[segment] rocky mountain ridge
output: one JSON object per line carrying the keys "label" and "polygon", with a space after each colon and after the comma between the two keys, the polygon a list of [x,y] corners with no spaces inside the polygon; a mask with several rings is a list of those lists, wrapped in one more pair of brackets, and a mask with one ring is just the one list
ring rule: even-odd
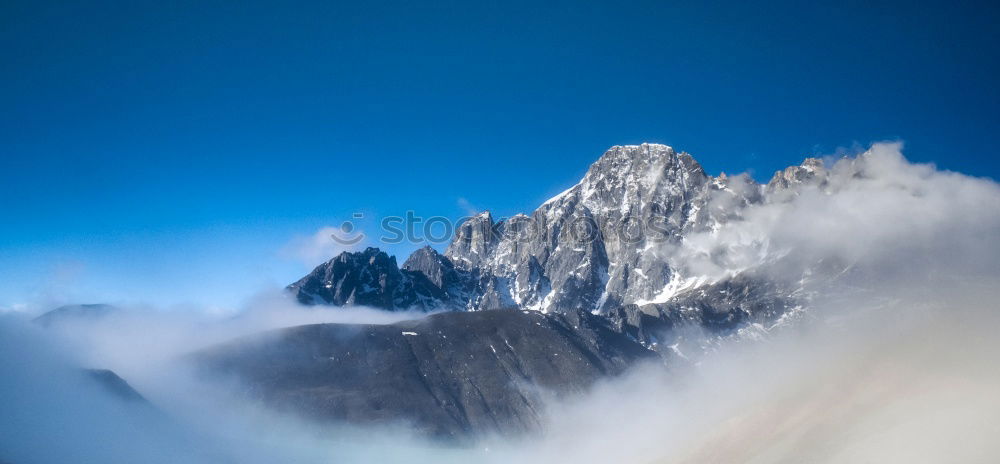
{"label": "rocky mountain ridge", "polygon": [[534,212],[497,220],[487,211],[463,221],[443,254],[428,246],[415,251],[400,269],[394,258],[375,248],[339,255],[287,288],[304,304],[363,305],[392,310],[479,310],[513,308],[554,313],[585,311],[633,322],[654,316],[661,324],[694,323],[716,330],[734,330],[745,324],[773,322],[800,303],[790,296],[796,290],[755,277],[753,270],[734,270],[724,279],[713,279],[687,271],[670,253],[693,234],[711,234],[729,221],[738,220],[746,207],[783,199],[803,185],[822,185],[827,174],[821,160],[813,158],[776,173],[768,184],[759,184],[747,175],[710,177],[693,157],[661,144],[613,146],[591,166],[580,182],[538,207]]}

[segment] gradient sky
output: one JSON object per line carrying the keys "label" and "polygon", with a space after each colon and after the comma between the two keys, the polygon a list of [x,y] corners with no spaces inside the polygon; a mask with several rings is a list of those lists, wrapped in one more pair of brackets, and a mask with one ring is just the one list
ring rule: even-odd
{"label": "gradient sky", "polygon": [[767,6],[738,2],[393,2],[59,2],[6,1],[0,7],[0,210],[0,308],[49,301],[187,303],[232,307],[261,289],[290,283],[321,260],[300,250],[321,227],[339,224],[357,210],[372,218],[413,210],[422,215],[462,216],[466,210],[487,208],[502,216],[529,210],[574,183],[608,146],[648,141],[665,143],[693,154],[710,173],[750,171],[759,181],[804,157],[889,139],[905,141],[908,158],[979,176],[1000,177],[995,147],[1000,146],[1000,27],[997,2],[772,2]]}

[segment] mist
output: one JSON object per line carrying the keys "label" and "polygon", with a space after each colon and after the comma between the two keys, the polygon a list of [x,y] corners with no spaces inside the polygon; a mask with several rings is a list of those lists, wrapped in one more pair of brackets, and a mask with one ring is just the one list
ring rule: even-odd
{"label": "mist", "polygon": [[[377,434],[355,428],[317,425],[289,415],[267,410],[235,393],[241,386],[198,375],[185,357],[201,349],[262,331],[313,323],[382,324],[428,316],[421,312],[391,312],[361,307],[333,311],[304,307],[276,290],[259,294],[238,310],[226,311],[195,307],[161,308],[149,305],[118,304],[115,311],[98,318],[64,318],[45,328],[31,321],[36,314],[18,311],[0,314],[0,418],[0,463],[54,462],[236,462],[240,463],[307,462],[362,462],[379,457],[390,460],[405,455],[414,456],[433,448],[438,456],[440,446],[413,439],[403,427],[386,427]],[[152,407],[124,403],[83,373],[82,369],[111,369],[143,395]]]}
{"label": "mist", "polygon": [[[715,231],[694,235],[663,253],[683,277],[704,276],[713,281],[747,271],[797,285],[807,301],[795,322],[762,327],[763,337],[730,336],[703,353],[691,354],[690,367],[657,362],[636,367],[623,377],[605,380],[586,393],[549,403],[543,430],[520,438],[484,437],[473,445],[453,447],[411,436],[404,424],[378,428],[318,425],[243,401],[231,394],[233,386],[209,382],[191,373],[179,359],[199,349],[264,330],[317,322],[380,323],[423,317],[422,313],[392,313],[362,308],[320,310],[301,307],[275,291],[260,295],[239,311],[220,313],[200,308],[169,309],[126,304],[120,312],[96,321],[69,321],[47,331],[30,323],[27,313],[0,316],[0,433],[0,460],[15,464],[33,462],[493,462],[636,462],[640,463],[773,462],[995,462],[1000,453],[1000,342],[995,334],[1000,327],[1000,186],[995,182],[907,162],[900,143],[879,143],[857,156],[826,160],[823,180],[748,208]],[[80,367],[113,369],[150,400],[155,412],[124,407],[77,374]],[[724,191],[713,207],[727,207]]]}

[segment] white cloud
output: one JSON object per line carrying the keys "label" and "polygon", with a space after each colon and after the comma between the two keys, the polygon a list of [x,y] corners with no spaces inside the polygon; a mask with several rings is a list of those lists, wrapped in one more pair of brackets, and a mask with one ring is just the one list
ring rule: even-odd
{"label": "white cloud", "polygon": [[[281,255],[287,258],[297,260],[309,266],[315,266],[330,259],[346,251],[357,251],[362,249],[370,243],[366,238],[358,240],[356,239],[363,236],[363,231],[352,228],[347,232],[343,227],[325,226],[320,228],[310,236],[296,236],[282,248]],[[339,236],[340,240],[334,239]]]}
{"label": "white cloud", "polygon": [[457,204],[464,214],[468,216],[474,216],[478,214],[481,210],[481,209],[472,204],[470,201],[465,198],[461,197],[457,199]]}
{"label": "white cloud", "polygon": [[883,275],[909,271],[918,266],[953,272],[983,271],[998,254],[994,238],[1000,227],[1000,188],[992,181],[936,170],[933,166],[909,163],[902,157],[900,143],[877,144],[858,158],[843,158],[832,164],[826,186],[807,185],[787,200],[752,206],[743,211],[741,220],[730,221],[717,231],[691,235],[673,253],[672,264],[688,273],[721,278],[737,270],[757,269],[789,279],[799,279],[804,270],[820,262],[838,262],[844,266],[877,266]]}

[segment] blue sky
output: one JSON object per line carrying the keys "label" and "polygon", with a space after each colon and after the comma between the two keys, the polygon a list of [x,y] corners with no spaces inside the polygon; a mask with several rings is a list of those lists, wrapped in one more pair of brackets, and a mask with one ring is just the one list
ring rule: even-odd
{"label": "blue sky", "polygon": [[0,308],[38,300],[135,301],[233,306],[262,288],[288,284],[310,268],[294,251],[323,226],[339,224],[357,210],[372,218],[413,210],[422,215],[462,216],[469,204],[505,215],[528,210],[575,182],[607,146],[658,141],[692,153],[711,173],[749,171],[760,180],[804,157],[883,139],[904,139],[908,158],[971,174],[998,178],[1000,167],[993,148],[1000,145],[1000,52],[996,3],[942,2],[772,2],[765,6],[736,2],[386,2],[248,3],[244,2],[4,2],[0,8],[0,210]]}

